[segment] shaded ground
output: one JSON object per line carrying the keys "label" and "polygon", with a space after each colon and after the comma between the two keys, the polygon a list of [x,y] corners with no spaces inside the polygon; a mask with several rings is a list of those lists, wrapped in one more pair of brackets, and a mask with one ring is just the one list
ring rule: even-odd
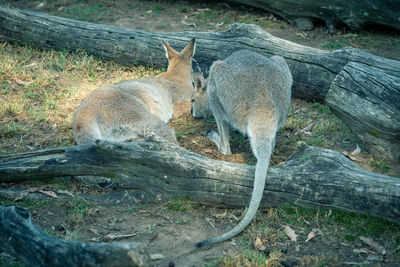
{"label": "shaded ground", "polygon": [[[239,220],[243,210],[212,209],[186,199],[172,199],[167,202],[147,205],[130,201],[123,202],[124,191],[121,187],[115,191],[104,185],[89,185],[67,177],[44,182],[29,182],[17,184],[2,184],[1,188],[25,190],[29,188],[37,188],[54,192],[68,199],[53,199],[41,193],[30,193],[20,200],[14,201],[16,196],[7,198],[3,192],[0,199],[1,205],[20,205],[28,208],[31,212],[35,223],[54,236],[71,240],[90,241],[111,241],[108,235],[119,235],[132,234],[132,237],[116,239],[123,241],[139,241],[148,244],[151,254],[163,254],[163,259],[151,261],[155,266],[191,266],[275,266],[290,265],[290,261],[305,266],[336,266],[360,264],[375,266],[398,266],[400,262],[400,226],[375,219],[327,209],[310,210],[286,205],[273,209],[260,211],[255,222],[231,242],[226,242],[207,249],[193,251],[193,244],[201,239],[210,237],[229,229]],[[80,101],[91,91],[103,84],[156,75],[160,71],[139,66],[131,69],[121,67],[109,62],[103,62],[81,52],[73,54],[0,43],[0,56],[3,61],[0,67],[0,154],[6,154],[72,144],[71,125],[73,113]],[[70,1],[60,0],[51,2],[29,1],[0,1],[22,8],[39,10],[53,14],[78,19],[149,31],[205,31],[224,30],[233,22],[254,23],[276,36],[306,45],[326,49],[337,49],[348,44],[385,57],[400,60],[400,33],[386,29],[377,29],[353,33],[341,28],[336,35],[329,35],[322,24],[310,32],[302,32],[269,13],[242,6],[232,6],[218,2],[172,1]],[[272,166],[284,162],[300,142],[350,153],[356,148],[356,141],[345,125],[333,116],[324,104],[293,100],[286,127],[280,131],[272,160]],[[247,138],[237,133],[232,133],[232,156],[227,157],[220,154],[212,143],[204,137],[205,130],[216,127],[213,119],[195,120],[188,115],[170,122],[175,131],[180,144],[187,149],[211,158],[253,164],[255,160],[250,151]],[[369,170],[396,176],[400,175],[399,167],[362,151],[356,157],[356,163]],[[107,193],[115,193],[124,204],[101,201],[85,201],[79,195],[90,195],[98,197]],[[387,255],[382,255],[359,239],[364,235],[386,249]],[[284,229],[285,225],[294,229],[298,236],[296,243],[290,240]],[[10,265],[13,261],[3,254],[0,264]],[[313,228],[317,234],[312,240],[304,242]]]}

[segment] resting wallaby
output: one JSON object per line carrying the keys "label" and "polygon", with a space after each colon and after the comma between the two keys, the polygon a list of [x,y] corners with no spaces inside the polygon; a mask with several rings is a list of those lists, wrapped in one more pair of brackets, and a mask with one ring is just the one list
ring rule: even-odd
{"label": "resting wallaby", "polygon": [[251,51],[242,50],[234,53],[223,61],[217,61],[212,64],[206,84],[202,77],[195,76],[195,93],[192,102],[192,117],[201,117],[212,111],[216,121],[219,134],[215,132],[208,133],[207,137],[215,142],[220,152],[226,155],[231,155],[229,140],[229,127],[232,126],[250,137],[251,148],[257,160],[252,197],[247,212],[239,223],[231,230],[219,236],[197,243],[195,246],[199,247],[225,241],[239,234],[253,219],[257,211],[262,198],[269,162],[275,143],[275,136],[278,130],[285,122],[290,103],[291,95],[292,78],[291,73],[284,59],[278,55],[268,58]]}
{"label": "resting wallaby", "polygon": [[167,71],[154,78],[145,78],[108,85],[97,89],[90,93],[82,102],[75,113],[73,127],[73,133],[76,143],[80,145],[92,143],[98,139],[117,141],[133,141],[138,140],[149,132],[153,132],[160,137],[173,143],[177,143],[174,131],[166,124],[172,117],[174,113],[190,112],[190,99],[193,93],[192,78],[192,60],[195,50],[195,39],[192,39],[180,53],[176,51],[166,43],[163,43],[169,63]]}

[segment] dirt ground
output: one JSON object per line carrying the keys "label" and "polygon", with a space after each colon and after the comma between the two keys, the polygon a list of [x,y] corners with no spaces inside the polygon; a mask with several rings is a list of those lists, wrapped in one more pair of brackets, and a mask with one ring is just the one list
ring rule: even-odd
{"label": "dirt ground", "polygon": [[[207,207],[186,199],[173,199],[152,204],[137,203],[131,200],[123,202],[90,201],[81,199],[80,195],[101,196],[108,193],[124,198],[124,188],[112,189],[106,184],[89,184],[70,177],[63,177],[44,182],[4,183],[1,187],[16,189],[23,193],[29,188],[36,188],[56,193],[61,198],[55,199],[38,192],[28,193],[22,200],[14,201],[15,197],[0,197],[1,205],[19,205],[28,208],[32,215],[33,222],[52,235],[62,238],[81,241],[103,241],[144,242],[148,247],[149,251],[156,259],[152,260],[152,266],[336,266],[352,265],[373,266],[400,266],[400,227],[385,222],[380,224],[373,219],[346,214],[336,211],[320,209],[309,211],[298,207],[288,206],[260,211],[254,223],[239,236],[230,241],[203,249],[194,249],[195,242],[220,234],[234,226],[242,215],[243,209],[234,210]],[[273,35],[305,45],[325,49],[336,49],[350,45],[390,59],[400,60],[400,33],[390,29],[372,28],[355,33],[342,28],[334,35],[329,35],[324,25],[317,23],[313,31],[303,32],[270,13],[247,7],[217,2],[185,1],[56,1],[52,2],[32,1],[0,1],[20,8],[38,10],[52,14],[145,31],[222,31],[232,22],[255,23]],[[204,137],[205,130],[216,127],[213,120],[197,121],[188,115],[169,123],[176,131],[179,143],[187,149],[211,158],[251,164],[256,162],[250,151],[248,139],[237,133],[232,133],[232,157],[222,156],[211,142]],[[299,131],[323,113],[327,113],[324,107],[316,103],[294,99],[286,128],[280,132],[272,160],[272,166],[284,162],[295,149],[296,144],[293,140],[301,141],[303,132]],[[336,122],[335,130],[326,133],[324,146],[341,152],[354,150],[356,142],[346,130],[341,131],[342,124]],[[399,167],[390,163],[378,166],[371,163],[371,155],[364,152],[357,156],[359,165],[369,170],[399,176]],[[384,256],[360,240],[360,235],[366,235],[388,251]],[[284,231],[286,225],[297,231],[297,242],[292,241]],[[19,263],[5,255],[1,255],[0,264],[9,266]],[[310,117],[299,126],[295,121],[304,114]],[[257,248],[253,242],[259,238],[265,249]],[[309,234],[314,231],[318,234],[312,240],[305,242]],[[10,146],[7,153],[22,152]],[[327,115],[323,119],[332,120],[333,115]]]}

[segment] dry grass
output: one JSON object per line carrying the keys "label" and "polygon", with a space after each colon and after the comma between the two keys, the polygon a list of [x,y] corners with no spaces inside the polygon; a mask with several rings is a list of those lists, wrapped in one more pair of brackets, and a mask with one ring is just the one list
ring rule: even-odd
{"label": "dry grass", "polygon": [[74,53],[50,50],[42,50],[24,45],[13,45],[6,43],[0,43],[0,154],[20,152],[32,149],[69,145],[73,144],[71,129],[73,117],[75,110],[84,97],[103,84],[119,82],[125,80],[153,76],[161,71],[155,69],[139,66],[131,69],[119,66],[111,62],[105,62],[87,54],[81,50]]}

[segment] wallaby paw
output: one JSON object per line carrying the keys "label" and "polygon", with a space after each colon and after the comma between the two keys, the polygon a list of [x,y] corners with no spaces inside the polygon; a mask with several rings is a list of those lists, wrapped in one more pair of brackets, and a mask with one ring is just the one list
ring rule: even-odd
{"label": "wallaby paw", "polygon": [[206,137],[210,140],[216,143],[217,145],[220,141],[220,137],[218,133],[214,131],[210,130],[208,130],[206,134]]}

